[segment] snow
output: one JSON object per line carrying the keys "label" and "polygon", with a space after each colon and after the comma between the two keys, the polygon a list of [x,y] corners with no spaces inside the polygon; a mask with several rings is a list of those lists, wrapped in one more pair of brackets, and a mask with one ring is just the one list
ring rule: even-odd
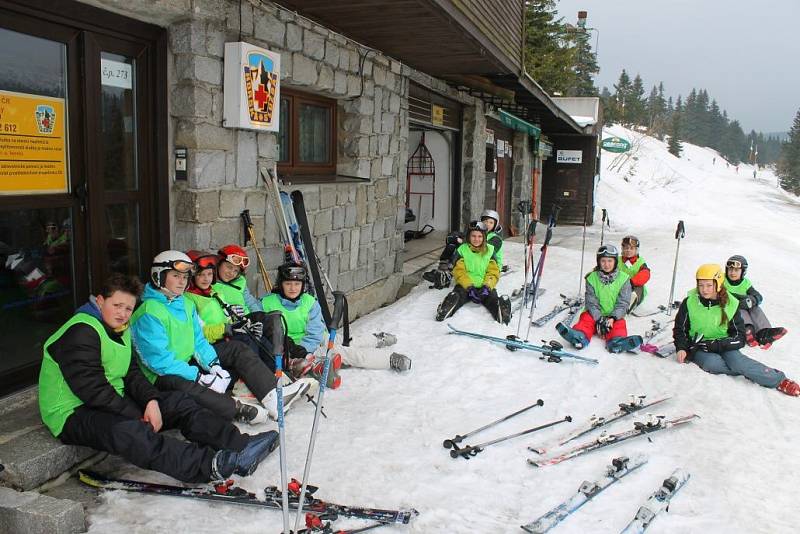
{"label": "snow", "polygon": [[584,126],[591,125],[596,123],[596,118],[592,116],[571,115],[571,117],[579,126],[584,127]]}
{"label": "snow", "polygon": [[[758,386],[741,377],[711,376],[692,364],[682,365],[643,353],[610,355],[596,337],[581,354],[601,360],[596,366],[571,361],[555,364],[541,361],[534,352],[512,352],[486,342],[448,334],[446,324],[433,321],[436,306],[446,294],[422,283],[404,298],[353,323],[353,335],[362,347],[375,343],[372,332],[389,331],[398,336],[398,344],[379,351],[404,353],[413,357],[414,369],[406,375],[374,370],[344,369],[342,389],[329,393],[310,480],[321,487],[317,496],[341,503],[418,509],[421,515],[409,525],[381,528],[381,532],[466,533],[514,532],[569,497],[585,479],[592,477],[615,456],[646,453],[650,462],[555,527],[562,533],[619,532],[653,491],[677,466],[687,469],[693,476],[673,501],[669,513],[658,517],[649,530],[654,534],[670,532],[763,533],[794,531],[799,516],[797,475],[800,471],[800,400]],[[676,285],[676,299],[693,286],[695,268],[702,263],[723,261],[738,252],[750,260],[749,276],[765,297],[765,310],[774,324],[787,327],[790,333],[769,351],[747,348],[744,353],[782,370],[791,378],[800,378],[800,325],[789,288],[800,262],[800,202],[777,188],[773,173],[760,170],[757,182],[749,165],[729,166],[712,150],[685,144],[681,159],[668,154],[665,143],[615,125],[602,136],[617,135],[633,142],[631,157],[620,167],[615,154],[603,153],[603,167],[597,193],[596,224],[587,230],[587,264],[580,270],[581,227],[556,227],[541,282],[547,291],[539,301],[536,317],[560,301],[558,294],[575,295],[581,272],[591,267],[600,238],[600,207],[608,210],[610,222],[605,241],[617,243],[630,232],[642,239],[641,252],[654,272],[644,310],[667,302],[676,247],[675,228],[679,219],[685,220],[686,238],[681,242]],[[92,511],[90,532],[281,532],[280,512],[118,492],[107,492],[101,505]],[[542,444],[569,431],[592,415],[611,411],[631,393],[675,396],[656,410],[671,417],[696,412],[701,418],[681,427],[634,440],[554,466],[535,468],[526,464],[527,445]],[[473,444],[572,415],[574,422],[490,447],[471,460],[452,459],[440,443],[535,402],[540,397],[545,404],[465,441]],[[286,419],[289,475],[300,478],[313,414],[311,404],[295,408]],[[493,323],[485,309],[468,303],[450,320],[456,327],[504,337],[517,331],[517,316],[508,327]],[[501,294],[522,285],[522,244],[507,242],[505,257],[514,270],[500,281]],[[240,484],[252,491],[279,482],[277,452]],[[552,322],[540,329],[532,328],[529,340],[557,339]],[[644,333],[651,319],[630,317],[629,333]],[[128,477],[159,481],[165,476],[132,468]],[[614,423],[609,432],[626,430],[638,416]],[[366,524],[342,519],[342,526]]]}

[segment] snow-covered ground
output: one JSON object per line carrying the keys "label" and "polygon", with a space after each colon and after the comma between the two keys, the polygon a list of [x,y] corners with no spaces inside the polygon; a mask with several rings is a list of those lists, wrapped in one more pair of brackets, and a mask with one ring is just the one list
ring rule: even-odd
{"label": "snow-covered ground", "polygon": [[[449,335],[445,323],[434,322],[434,311],[446,292],[433,290],[424,282],[403,299],[354,323],[355,345],[371,345],[373,331],[391,331],[399,340],[392,350],[413,356],[414,369],[406,375],[357,369],[343,371],[343,387],[328,396],[311,477],[320,497],[347,504],[417,508],[421,515],[408,526],[384,527],[379,531],[425,533],[513,533],[572,494],[583,480],[594,476],[613,457],[645,452],[650,462],[555,527],[563,533],[620,532],[648,496],[676,466],[687,468],[693,477],[674,500],[669,513],[657,518],[650,532],[766,533],[795,531],[800,514],[800,410],[800,400],[757,386],[740,377],[711,376],[692,364],[682,365],[646,354],[608,355],[597,338],[581,353],[601,360],[597,367],[574,362],[544,363],[534,353],[509,351],[482,341]],[[643,310],[667,302],[676,246],[674,231],[679,218],[685,221],[686,237],[681,245],[675,298],[680,298],[694,285],[694,271],[700,263],[724,261],[730,254],[744,254],[751,264],[748,274],[765,297],[765,309],[773,324],[788,327],[790,334],[768,351],[746,348],[745,353],[800,379],[800,327],[792,289],[800,261],[800,202],[776,188],[774,175],[764,170],[754,182],[751,167],[742,164],[737,172],[712,150],[685,144],[682,159],[669,155],[663,143],[616,126],[604,132],[632,140],[636,153],[620,169],[608,170],[616,155],[605,153],[596,207],[608,209],[611,226],[605,239],[616,244],[629,232],[641,238],[641,252],[654,273]],[[276,533],[281,531],[280,512],[108,491],[104,503],[91,513],[91,532],[153,532]],[[647,439],[637,439],[555,466],[535,469],[526,463],[528,445],[545,443],[593,415],[611,411],[632,393],[675,396],[656,411],[671,416],[697,412],[701,420]],[[538,304],[537,316],[557,304],[559,293],[576,294],[580,277],[581,228],[556,227],[541,284],[548,289]],[[466,441],[476,443],[571,415],[575,422],[491,447],[470,461],[449,458],[441,440],[473,429],[542,398],[544,405]],[[302,405],[287,417],[289,473],[301,477],[313,406]],[[457,327],[505,337],[517,329],[517,317],[507,328],[492,322],[485,309],[469,303],[450,320]],[[500,290],[507,293],[522,284],[522,244],[507,243],[505,257],[514,270],[500,282]],[[277,453],[240,484],[252,490],[279,482]],[[600,234],[599,223],[587,231],[587,270],[592,266]],[[557,338],[552,324],[531,330],[531,341]],[[628,318],[629,333],[641,333],[650,326],[650,318]],[[131,478],[166,479],[156,473],[131,470]],[[611,432],[630,428],[632,417],[611,425]],[[365,524],[343,519],[342,526]]]}

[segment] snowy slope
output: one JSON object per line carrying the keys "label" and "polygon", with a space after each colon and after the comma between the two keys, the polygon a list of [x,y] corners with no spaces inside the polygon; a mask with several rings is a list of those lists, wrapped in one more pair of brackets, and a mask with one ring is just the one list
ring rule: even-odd
{"label": "snowy slope", "polygon": [[[651,461],[556,527],[562,533],[619,532],[649,495],[675,467],[682,466],[694,475],[666,513],[655,521],[649,532],[769,533],[793,531],[799,516],[797,475],[800,471],[800,400],[755,385],[740,377],[711,376],[693,365],[682,365],[645,354],[608,355],[596,338],[583,354],[601,360],[597,367],[568,361],[558,364],[542,362],[534,353],[514,352],[477,340],[449,335],[445,324],[433,321],[434,310],[446,292],[428,289],[424,282],[403,299],[354,323],[355,344],[370,345],[373,332],[384,330],[397,334],[398,344],[381,352],[403,352],[414,357],[413,372],[400,376],[388,371],[344,370],[344,386],[329,396],[311,477],[322,498],[351,504],[416,507],[422,514],[407,527],[386,527],[380,531],[423,533],[513,533],[569,496],[585,478],[592,476],[614,456],[647,453]],[[791,333],[768,351],[746,348],[746,353],[786,372],[789,377],[800,378],[800,320],[794,312],[790,283],[800,263],[800,208],[798,202],[775,187],[775,176],[761,170],[761,181],[753,181],[751,167],[742,164],[738,173],[711,150],[686,144],[683,158],[669,156],[663,143],[614,126],[606,132],[634,140],[637,159],[611,171],[615,155],[605,153],[597,207],[608,209],[611,223],[605,238],[616,243],[629,232],[642,238],[642,253],[654,272],[645,309],[667,301],[675,252],[674,229],[679,218],[686,222],[686,239],[681,243],[676,299],[693,286],[694,271],[701,262],[723,262],[730,254],[742,253],[751,261],[749,274],[765,297],[765,309],[775,324],[787,327]],[[91,532],[280,532],[280,513],[112,492],[91,515]],[[563,464],[539,469],[526,465],[526,445],[541,444],[574,428],[578,422],[613,409],[631,393],[675,396],[657,410],[670,416],[696,412],[703,418],[681,428],[623,444]],[[581,228],[557,226],[541,284],[548,290],[538,305],[537,316],[559,301],[558,293],[575,294],[580,278]],[[441,442],[532,403],[541,397],[545,404],[476,437],[472,444],[572,415],[576,422],[492,447],[469,461],[450,459]],[[300,477],[313,411],[305,404],[287,416],[290,475]],[[517,316],[508,328],[495,324],[484,309],[468,303],[451,321],[457,327],[504,336],[516,330]],[[515,270],[500,282],[500,290],[509,293],[522,282],[522,245],[508,242],[505,257]],[[277,454],[241,485],[254,490],[279,481]],[[586,270],[592,265],[601,230],[598,224],[588,230]],[[530,340],[558,338],[552,324],[531,331]],[[629,332],[641,332],[649,326],[648,318],[630,318]],[[164,481],[161,475],[131,468],[131,476]],[[612,432],[629,428],[633,418],[612,425]]]}

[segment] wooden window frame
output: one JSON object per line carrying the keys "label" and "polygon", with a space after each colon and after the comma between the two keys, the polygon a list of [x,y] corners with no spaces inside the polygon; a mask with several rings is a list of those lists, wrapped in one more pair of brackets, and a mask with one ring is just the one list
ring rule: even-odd
{"label": "wooden window frame", "polygon": [[[332,179],[336,175],[337,152],[338,148],[337,141],[337,100],[318,96],[289,89],[281,88],[281,100],[288,99],[289,132],[288,161],[278,161],[278,172],[287,176],[322,175],[329,175]],[[329,159],[326,164],[308,164],[300,162],[298,158],[299,152],[299,109],[301,104],[309,104],[324,107],[330,110],[331,115],[329,136],[330,140]]]}

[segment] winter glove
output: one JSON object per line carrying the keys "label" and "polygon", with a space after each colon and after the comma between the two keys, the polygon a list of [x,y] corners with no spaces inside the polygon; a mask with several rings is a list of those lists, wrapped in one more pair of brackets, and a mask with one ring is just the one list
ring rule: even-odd
{"label": "winter glove", "polygon": [[698,352],[700,351],[710,353],[716,353],[718,354],[721,350],[721,345],[719,340],[704,340],[694,344],[692,347],[692,352]]}
{"label": "winter glove", "polygon": [[248,318],[250,332],[257,338],[261,338],[263,334],[264,326],[262,322],[258,321],[250,321]]}
{"label": "winter glove", "polygon": [[599,336],[604,336],[610,332],[612,327],[613,322],[613,318],[607,317],[601,317],[601,319],[596,322],[596,331]]}
{"label": "winter glove", "polygon": [[218,365],[212,365],[207,373],[198,372],[197,383],[219,393],[224,394],[231,380],[231,378],[228,372]]}
{"label": "winter glove", "polygon": [[489,286],[483,285],[480,290],[479,295],[482,301],[489,296],[490,292]]}
{"label": "winter glove", "polygon": [[747,296],[740,298],[739,302],[742,307],[747,310],[751,310],[753,308],[757,305],[755,299],[750,296]]}
{"label": "winter glove", "polygon": [[471,287],[468,291],[468,295],[469,299],[476,303],[480,303],[482,299],[479,295],[479,291],[476,287]]}
{"label": "winter glove", "polygon": [[238,317],[243,317],[245,314],[245,310],[243,306],[233,304],[235,305],[229,305],[229,309],[235,318]]}

